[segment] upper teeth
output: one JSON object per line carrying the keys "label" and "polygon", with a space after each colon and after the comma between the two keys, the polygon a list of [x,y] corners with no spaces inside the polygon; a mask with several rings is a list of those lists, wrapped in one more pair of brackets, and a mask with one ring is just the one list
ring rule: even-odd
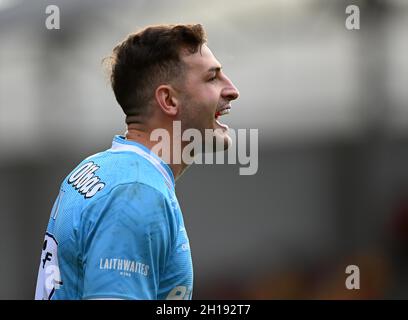
{"label": "upper teeth", "polygon": [[230,108],[225,108],[227,109],[224,109],[218,112],[218,114],[219,116],[227,114],[231,113],[230,112]]}

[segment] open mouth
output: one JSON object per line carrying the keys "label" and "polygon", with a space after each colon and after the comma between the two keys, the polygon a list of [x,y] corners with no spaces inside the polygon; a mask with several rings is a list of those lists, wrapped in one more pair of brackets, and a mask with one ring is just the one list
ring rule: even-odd
{"label": "open mouth", "polygon": [[229,104],[216,111],[215,115],[214,116],[216,123],[221,127],[227,130],[228,128],[228,126],[219,122],[219,117],[229,114],[231,109],[231,107]]}
{"label": "open mouth", "polygon": [[219,110],[216,111],[215,116],[216,121],[219,117],[230,113],[231,107],[232,106],[228,105],[224,107],[223,107]]}

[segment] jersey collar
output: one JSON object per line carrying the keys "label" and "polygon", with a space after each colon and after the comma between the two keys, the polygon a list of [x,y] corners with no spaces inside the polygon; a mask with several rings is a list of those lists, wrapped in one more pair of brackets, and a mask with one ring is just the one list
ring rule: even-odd
{"label": "jersey collar", "polygon": [[169,166],[153,152],[145,146],[141,144],[131,140],[127,140],[124,136],[116,135],[113,140],[111,150],[115,152],[122,151],[129,151],[134,152],[149,161],[163,176],[167,185],[172,189],[174,189],[175,183],[173,174]]}

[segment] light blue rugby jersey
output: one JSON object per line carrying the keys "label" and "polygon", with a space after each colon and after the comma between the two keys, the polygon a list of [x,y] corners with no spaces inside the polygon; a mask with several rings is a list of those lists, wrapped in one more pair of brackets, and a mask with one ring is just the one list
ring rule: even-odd
{"label": "light blue rugby jersey", "polygon": [[112,148],[87,158],[74,169],[63,182],[51,213],[43,245],[35,297],[37,299],[87,299],[108,298],[131,299],[191,299],[193,287],[193,272],[189,241],[184,225],[183,218],[174,190],[174,178],[169,166],[144,146],[120,136],[114,136]]}

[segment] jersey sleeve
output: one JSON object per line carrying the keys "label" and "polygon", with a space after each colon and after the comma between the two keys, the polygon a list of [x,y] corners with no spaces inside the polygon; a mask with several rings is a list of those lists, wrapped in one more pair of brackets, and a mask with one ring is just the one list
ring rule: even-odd
{"label": "jersey sleeve", "polygon": [[108,298],[133,299],[157,299],[159,279],[174,244],[175,235],[177,224],[169,202],[162,193],[147,185],[136,183],[117,186],[107,195],[97,201],[84,211],[80,228],[83,272],[83,299]]}

